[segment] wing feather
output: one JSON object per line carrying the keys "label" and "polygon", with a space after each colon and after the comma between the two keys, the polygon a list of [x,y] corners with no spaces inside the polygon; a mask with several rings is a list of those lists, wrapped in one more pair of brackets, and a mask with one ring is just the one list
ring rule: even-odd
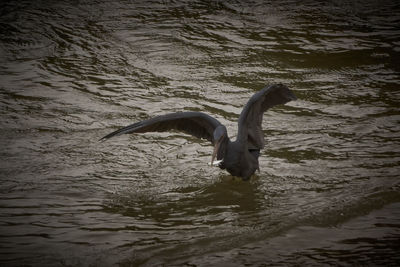
{"label": "wing feather", "polygon": [[99,140],[105,140],[118,135],[133,133],[158,132],[162,132],[174,130],[178,130],[196,137],[206,139],[213,143],[214,143],[213,136],[214,131],[221,123],[213,117],[201,112],[178,112],[159,116],[135,123],[108,134]]}
{"label": "wing feather", "polygon": [[264,88],[252,96],[242,111],[238,123],[238,134],[237,138],[243,142],[247,142],[248,148],[251,149],[262,149],[265,145],[262,127],[262,120],[264,112],[275,105],[284,104],[292,100],[297,100],[296,96],[285,85],[279,84],[275,84]]}

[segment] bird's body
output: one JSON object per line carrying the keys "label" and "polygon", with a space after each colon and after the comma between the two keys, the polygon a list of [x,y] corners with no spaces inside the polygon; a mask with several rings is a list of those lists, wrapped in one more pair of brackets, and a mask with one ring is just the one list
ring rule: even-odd
{"label": "bird's body", "polygon": [[[237,141],[232,142],[228,139],[226,150],[221,153],[224,154],[224,157],[217,158],[218,160],[222,160],[221,164],[218,166],[222,169],[226,169],[230,174],[234,176],[241,177],[246,180],[259,168],[258,157],[259,156],[259,150],[256,150],[251,151],[245,148],[242,144]],[[255,151],[258,151],[256,154]]]}
{"label": "bird's body", "polygon": [[240,177],[244,180],[248,180],[259,168],[258,157],[259,159],[260,151],[264,146],[264,139],[261,126],[263,114],[266,110],[276,105],[283,104],[296,99],[293,93],[284,85],[279,84],[266,87],[255,94],[251,97],[241,113],[238,122],[238,133],[236,141],[232,141],[228,138],[226,127],[213,117],[201,112],[178,112],[159,116],[133,124],[111,133],[102,138],[102,140],[118,135],[129,133],[160,132],[171,130],[179,130],[197,137],[209,140],[214,146],[211,164],[213,164],[215,158],[220,162],[219,167],[228,171],[231,175]]}

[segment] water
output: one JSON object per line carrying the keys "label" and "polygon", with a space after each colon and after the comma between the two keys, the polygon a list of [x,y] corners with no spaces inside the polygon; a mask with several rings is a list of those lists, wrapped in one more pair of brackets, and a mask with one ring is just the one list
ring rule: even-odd
{"label": "water", "polygon": [[[351,1],[307,2],[280,1],[272,4],[259,1],[89,1],[15,1],[1,4],[0,30],[0,115],[0,261],[2,266],[30,265],[34,266],[159,265],[235,266],[252,265],[395,265],[400,263],[400,136],[400,87],[400,5],[395,1]],[[231,137],[236,135],[238,115],[249,97],[264,85],[283,82],[296,93],[298,100],[272,109],[265,114],[263,123],[267,146],[260,158],[261,171],[249,183],[234,179],[222,170],[208,166],[213,148],[206,142],[177,132],[122,136],[100,143],[97,139],[120,127],[155,115],[186,110],[202,111],[212,115],[225,124]]]}

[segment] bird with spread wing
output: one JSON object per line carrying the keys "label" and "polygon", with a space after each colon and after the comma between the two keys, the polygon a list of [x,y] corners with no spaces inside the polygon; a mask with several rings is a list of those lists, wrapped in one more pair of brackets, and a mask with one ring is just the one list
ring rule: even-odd
{"label": "bird with spread wing", "polygon": [[260,150],[265,146],[262,128],[262,120],[264,112],[270,108],[277,105],[284,104],[292,100],[296,100],[296,96],[284,85],[280,84],[275,84],[266,87],[254,94],[249,100],[243,109],[239,117],[238,124],[238,133],[235,141],[231,141],[228,136],[226,127],[216,119],[202,112],[181,112],[166,114],[135,123],[113,132],[103,137],[101,141],[118,135],[131,133],[162,132],[172,130],[178,130],[196,137],[206,139],[210,141],[215,148],[212,154],[211,165],[216,164],[222,169],[226,169],[231,175],[240,177],[244,180],[248,180],[255,172],[259,167],[258,159],[260,154]]}

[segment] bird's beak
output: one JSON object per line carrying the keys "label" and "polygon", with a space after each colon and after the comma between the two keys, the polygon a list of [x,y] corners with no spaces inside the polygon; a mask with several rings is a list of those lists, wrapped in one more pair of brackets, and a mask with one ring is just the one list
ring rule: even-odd
{"label": "bird's beak", "polygon": [[214,148],[211,161],[211,166],[213,166],[214,161],[218,153],[220,146],[222,142],[222,138],[218,140],[215,145]]}

